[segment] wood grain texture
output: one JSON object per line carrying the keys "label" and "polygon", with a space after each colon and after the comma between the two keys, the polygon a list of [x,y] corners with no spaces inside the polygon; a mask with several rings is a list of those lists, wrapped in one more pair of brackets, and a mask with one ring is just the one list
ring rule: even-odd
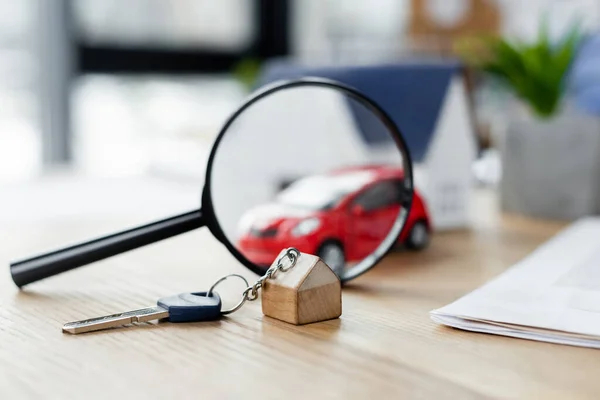
{"label": "wood grain texture", "polygon": [[324,321],[337,318],[341,315],[342,309],[341,283],[337,276],[320,258],[313,255],[302,253],[293,268],[286,272],[277,274],[274,278],[266,280],[263,287],[261,297],[263,314],[269,317],[292,324],[301,325]]}
{"label": "wood grain texture", "polygon": [[342,302],[341,285],[339,281],[337,282],[329,283],[304,290],[299,291],[297,294],[298,299],[297,320],[297,324],[301,325],[330,320],[340,317],[342,313]]}
{"label": "wood grain texture", "polygon": [[[317,324],[295,326],[262,316],[259,302],[253,302],[222,321],[191,324],[147,324],[117,330],[74,336],[60,333],[63,322],[151,305],[158,297],[184,291],[205,289],[223,273],[240,273],[253,280],[257,277],[245,270],[205,231],[194,232],[41,282],[20,291],[11,283],[7,265],[10,258],[50,248],[138,221],[105,221],[65,220],[56,223],[20,225],[0,224],[0,259],[6,266],[0,273],[0,399],[104,399],[108,398],[255,399],[379,399],[597,399],[600,387],[596,372],[600,369],[599,351],[461,331],[436,325],[429,319],[428,312],[452,301],[499,274],[557,232],[564,224],[498,215],[493,199],[483,195],[473,217],[473,230],[434,235],[431,248],[421,253],[394,252],[376,268],[343,288],[344,312],[341,318]],[[232,285],[219,290],[226,300],[236,301],[240,288]]]}

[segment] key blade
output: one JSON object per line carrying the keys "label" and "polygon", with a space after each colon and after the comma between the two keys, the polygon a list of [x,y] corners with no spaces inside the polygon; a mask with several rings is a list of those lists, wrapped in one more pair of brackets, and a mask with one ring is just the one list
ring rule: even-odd
{"label": "key blade", "polygon": [[122,313],[73,322],[68,323],[63,326],[63,332],[75,334],[85,333],[118,327],[136,322],[146,322],[166,318],[169,316],[169,312],[162,307],[156,306]]}

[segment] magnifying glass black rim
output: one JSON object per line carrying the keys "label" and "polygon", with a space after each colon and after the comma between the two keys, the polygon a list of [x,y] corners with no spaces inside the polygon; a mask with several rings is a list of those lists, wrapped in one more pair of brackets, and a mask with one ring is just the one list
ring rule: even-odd
{"label": "magnifying glass black rim", "polygon": [[[219,223],[215,213],[211,195],[212,169],[219,145],[231,125],[248,107],[267,96],[282,90],[306,86],[331,88],[344,93],[357,100],[375,114],[391,133],[396,144],[403,157],[404,189],[410,194],[404,202],[392,229],[386,238],[373,254],[362,261],[340,277],[343,282],[356,278],[369,270],[379,262],[392,248],[405,225],[412,206],[413,192],[414,192],[412,162],[406,143],[399,129],[386,112],[374,101],[356,89],[337,81],[321,78],[306,77],[304,78],[276,82],[263,88],[252,95],[231,115],[221,129],[212,147],[207,164],[205,182],[202,195],[202,209],[207,227],[218,240],[222,242],[232,255],[241,263],[255,273],[260,275],[264,273],[264,269],[256,265],[246,258],[228,239]],[[371,263],[371,265],[362,269],[357,267],[363,264]],[[391,236],[395,240],[388,240]]]}

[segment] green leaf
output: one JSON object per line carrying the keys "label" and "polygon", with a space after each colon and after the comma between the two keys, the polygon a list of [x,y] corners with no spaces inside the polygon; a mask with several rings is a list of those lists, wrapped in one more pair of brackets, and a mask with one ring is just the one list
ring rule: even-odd
{"label": "green leaf", "polygon": [[541,118],[550,118],[557,112],[560,107],[564,93],[564,80],[575,57],[581,41],[581,34],[579,29],[575,26],[567,32],[557,44],[553,44],[549,37],[547,20],[543,19],[537,39],[532,43],[523,43],[519,41],[500,38],[485,38],[479,39],[479,50],[484,55],[479,58],[469,53],[469,60],[478,60],[474,65],[486,72],[498,78],[511,88],[515,94],[528,104],[533,112]]}

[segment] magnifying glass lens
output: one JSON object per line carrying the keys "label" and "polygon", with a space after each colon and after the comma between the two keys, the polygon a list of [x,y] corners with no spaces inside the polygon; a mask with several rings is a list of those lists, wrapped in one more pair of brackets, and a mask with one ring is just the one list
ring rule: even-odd
{"label": "magnifying glass lens", "polygon": [[214,215],[223,235],[240,259],[265,268],[269,266],[283,248],[294,247],[302,252],[318,255],[344,280],[350,279],[371,267],[398,238],[407,216],[412,196],[410,161],[398,136],[378,111],[359,97],[332,87],[304,85],[275,91],[250,104],[231,120],[215,149],[210,178],[210,192]]}

